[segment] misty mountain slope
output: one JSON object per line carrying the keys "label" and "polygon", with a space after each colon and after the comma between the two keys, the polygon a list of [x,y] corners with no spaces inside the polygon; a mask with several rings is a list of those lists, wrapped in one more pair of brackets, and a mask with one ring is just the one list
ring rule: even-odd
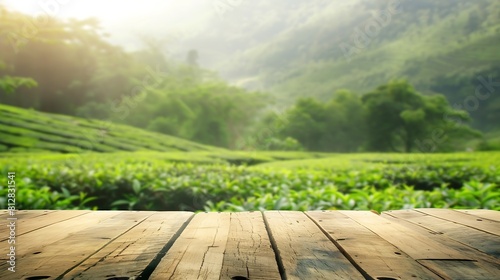
{"label": "misty mountain slope", "polygon": [[[430,81],[443,74],[470,73],[500,64],[500,53],[498,47],[500,40],[500,3],[494,0],[468,1],[462,0],[436,1],[425,0],[421,1],[351,1],[347,4],[336,1],[318,1],[310,2],[297,0],[286,2],[280,1],[271,3],[260,1],[242,3],[213,20],[212,25],[207,25],[208,32],[184,41],[184,47],[198,49],[201,63],[220,72],[222,76],[237,84],[254,89],[269,90],[279,97],[278,101],[286,102],[287,97],[312,96],[327,98],[337,89],[346,88],[362,93],[392,79],[405,77],[419,89],[427,91]],[[369,25],[379,21],[383,25],[380,29]],[[367,27],[373,34],[366,33]]]}
{"label": "misty mountain slope", "polygon": [[405,33],[394,40],[389,40],[373,47],[369,47],[357,54],[352,56],[350,61],[343,59],[324,60],[314,64],[308,69],[302,70],[296,77],[290,76],[276,82],[271,80],[267,84],[273,86],[274,91],[284,94],[288,93],[294,96],[300,96],[305,91],[317,96],[324,97],[330,96],[333,91],[340,88],[346,88],[357,91],[367,91],[391,79],[404,77],[408,79],[420,89],[425,89],[427,84],[435,77],[446,73],[450,74],[481,69],[500,64],[500,57],[498,47],[500,40],[497,29],[500,28],[498,24],[468,34],[458,35],[466,29],[465,19],[470,11],[464,11],[453,17],[448,17],[434,24],[418,25],[408,28]]}
{"label": "misty mountain slope", "polygon": [[[176,43],[173,52],[179,58],[184,58],[188,49],[195,49],[199,51],[201,65],[218,70],[235,65],[236,62],[245,65],[253,62],[245,60],[248,54],[267,50],[269,44],[272,40],[289,37],[295,37],[293,32],[312,22],[322,22],[324,18],[339,11],[339,7],[351,6],[356,0],[346,4],[339,1],[329,1],[321,0],[310,2],[299,0],[289,1],[285,0],[269,1],[259,0],[255,1],[242,1],[239,5],[221,10],[219,5],[214,4],[213,18],[205,23],[206,27],[204,31],[187,35]],[[224,72],[223,76],[232,75],[229,72],[239,72],[233,69],[228,72]]]}

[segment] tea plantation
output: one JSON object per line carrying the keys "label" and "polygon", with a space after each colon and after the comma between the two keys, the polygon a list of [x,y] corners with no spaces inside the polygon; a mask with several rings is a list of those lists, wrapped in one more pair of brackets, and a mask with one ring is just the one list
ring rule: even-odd
{"label": "tea plantation", "polygon": [[[270,209],[293,210],[324,209],[372,209],[378,211],[417,207],[480,208],[500,210],[500,152],[420,155],[386,154],[318,154],[275,152],[229,152],[219,153],[202,151],[178,153],[138,152],[70,154],[5,154],[0,158],[1,174],[15,171],[17,191],[16,201],[18,209],[120,209],[153,210],[228,211],[240,211]],[[7,192],[6,179],[0,181],[0,206],[5,208]],[[316,159],[306,159],[310,157],[323,157]]]}
{"label": "tea plantation", "polygon": [[297,152],[239,152],[203,145],[174,137],[145,131],[137,128],[98,121],[44,113],[0,105],[0,170],[5,178],[0,180],[0,207],[7,207],[7,174],[15,171],[16,209],[114,209],[216,211],[240,211],[270,209],[293,210],[324,209],[372,209],[377,211],[416,207],[440,207],[500,209],[500,152],[440,154],[336,154]]}
{"label": "tea plantation", "polygon": [[18,153],[23,152],[40,152],[77,153],[87,151],[105,152],[149,150],[165,152],[170,151],[189,151],[193,150],[216,151],[223,151],[223,149],[203,145],[167,135],[150,132],[133,127],[95,120],[38,112],[0,104],[0,152]]}

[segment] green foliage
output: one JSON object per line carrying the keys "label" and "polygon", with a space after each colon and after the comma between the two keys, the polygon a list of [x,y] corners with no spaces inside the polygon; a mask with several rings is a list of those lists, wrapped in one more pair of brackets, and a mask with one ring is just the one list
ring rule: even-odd
{"label": "green foliage", "polygon": [[224,151],[223,149],[207,146],[182,139],[157,133],[149,132],[132,127],[123,125],[60,115],[56,115],[18,108],[0,104],[0,144],[4,146],[3,151],[10,152],[24,152],[42,150],[65,153],[73,153],[93,151],[98,152],[137,151],[143,150],[160,151]]}
{"label": "green foliage", "polygon": [[477,150],[484,151],[500,151],[500,132],[491,132],[493,133],[486,134],[484,138],[477,144]]}
{"label": "green foliage", "polygon": [[[499,65],[500,57],[498,50],[500,21],[498,15],[500,5],[497,0],[469,1],[464,0],[448,1],[421,1],[405,0],[390,2],[399,7],[400,12],[384,15],[390,5],[387,1],[376,2],[365,0],[349,7],[339,7],[338,2],[326,2],[316,5],[321,12],[313,13],[306,19],[296,11],[312,8],[310,2],[295,3],[303,9],[298,9],[290,3],[279,16],[271,15],[275,10],[256,4],[253,13],[247,15],[249,19],[241,23],[249,34],[272,34],[249,46],[242,41],[243,47],[232,53],[223,52],[225,61],[217,65],[221,72],[242,83],[249,81],[248,86],[264,84],[286,106],[292,105],[296,97],[314,97],[326,102],[332,93],[342,87],[359,93],[367,92],[394,77],[404,77],[419,90],[427,94],[431,86],[448,85],[442,78],[448,75],[462,75],[472,82],[477,76],[473,73]],[[266,13],[286,27],[279,30],[271,30],[272,24],[259,24]],[[342,44],[347,44],[354,52],[349,56],[342,48]],[[446,96],[457,97],[457,92],[446,90]],[[478,125],[494,125],[494,120],[487,123],[478,121]],[[290,25],[287,22],[300,22],[304,24]],[[363,32],[368,40],[364,40],[359,31]],[[376,20],[376,14],[383,18]],[[224,38],[232,35],[228,32]],[[435,90],[439,93],[445,93],[441,90]],[[467,94],[474,94],[474,89]],[[476,82],[469,84],[477,86]]]}
{"label": "green foliage", "polygon": [[267,140],[271,142],[273,138],[282,139],[290,138],[295,139],[306,149],[312,151],[345,152],[350,152],[357,151],[364,142],[365,136],[365,118],[363,105],[360,98],[356,95],[346,90],[340,90],[334,94],[330,102],[324,103],[312,98],[304,98],[297,100],[296,104],[281,115],[272,114],[266,119],[264,119],[262,126],[269,126],[274,128],[274,135]]}
{"label": "green foliage", "polygon": [[286,116],[287,122],[286,126],[283,129],[283,134],[288,135],[296,139],[309,150],[315,150],[324,151],[326,147],[324,141],[326,140],[322,137],[327,130],[326,123],[327,119],[326,110],[322,104],[311,98],[304,98],[298,100],[295,106],[288,111]]}
{"label": "green foliage", "polygon": [[[272,133],[263,134],[263,140],[259,143],[268,143],[277,139],[283,139],[290,137],[297,140],[306,150],[313,151],[342,152],[377,151],[388,152],[429,152],[465,150],[464,145],[469,139],[481,136],[480,132],[471,129],[463,123],[470,119],[466,111],[451,108],[445,98],[441,95],[425,96],[419,93],[406,81],[394,81],[379,87],[367,94],[359,96],[346,90],[337,91],[329,102],[321,102],[313,98],[299,98],[295,105],[280,115],[275,113],[269,115],[262,120],[259,128]],[[260,144],[260,148],[268,149],[265,145]]]}
{"label": "green foliage", "polygon": [[[165,153],[126,153],[102,155],[92,154],[78,155],[30,155],[5,157],[0,159],[3,173],[15,170],[17,190],[16,202],[20,209],[114,209],[159,210],[224,211],[270,210],[373,209],[378,211],[418,207],[467,208],[480,208],[500,210],[500,179],[499,152],[434,155],[414,155],[410,157],[398,154],[377,154],[331,155],[327,158],[290,161],[283,162],[270,159],[270,163],[250,167],[229,165],[222,162],[207,164],[201,153],[197,156],[186,153],[173,154]],[[300,153],[268,152],[261,155],[296,158]],[[0,206],[4,208],[7,189],[4,183],[0,185]]]}
{"label": "green foliage", "polygon": [[[6,76],[0,80],[0,102],[6,104],[48,112],[105,120],[134,126],[195,141],[206,144],[229,148],[234,148],[237,142],[264,103],[263,95],[249,92],[227,84],[212,73],[197,67],[197,53],[194,49],[188,53],[188,65],[168,60],[164,57],[162,47],[153,39],[143,38],[149,49],[129,53],[108,43],[97,21],[92,19],[66,21],[51,18],[50,23],[37,26],[36,36],[32,36],[21,45],[9,44],[9,40],[0,40],[0,59],[13,66],[0,73]],[[0,25],[0,34],[23,34],[16,24],[20,22],[30,22],[29,16],[1,9],[2,19],[9,23]],[[11,75],[31,77],[38,82],[38,88],[30,88],[34,83],[31,79],[12,78]],[[15,95],[6,95],[21,85],[25,86]],[[45,63],[47,57],[51,58],[49,64]]]}
{"label": "green foliage", "polygon": [[299,142],[295,139],[290,137],[286,137],[284,140],[276,138],[270,138],[266,139],[264,145],[263,149],[265,150],[278,151],[299,151],[303,150],[303,148],[300,142]]}
{"label": "green foliage", "polygon": [[455,73],[445,73],[432,80],[431,85],[431,90],[441,93],[446,97],[455,108],[459,108],[468,111],[472,119],[472,127],[486,132],[500,129],[500,123],[496,120],[500,119],[500,95],[498,94],[500,77],[500,67],[497,65],[476,71]]}
{"label": "green foliage", "polygon": [[[379,87],[374,91],[362,97],[367,110],[368,146],[370,150],[381,151],[397,151],[401,147],[404,152],[411,152],[417,148],[421,149],[421,139],[430,139],[433,133],[438,130],[442,132],[442,137],[450,137],[450,134],[460,134],[463,138],[476,133],[465,126],[459,126],[454,122],[462,122],[470,120],[466,112],[452,109],[444,97],[440,95],[426,96],[419,94],[405,81],[395,81]],[[432,147],[433,149],[421,152],[434,152],[438,147]],[[443,143],[435,143],[436,146]]]}
{"label": "green foliage", "polygon": [[[12,77],[7,75],[7,76],[0,77],[0,90],[6,92],[4,93],[10,94],[14,93],[17,88],[22,87],[32,88],[37,86],[38,84],[34,80],[30,78],[16,77]],[[0,60],[0,70],[4,70],[7,66],[6,67],[5,63]]]}
{"label": "green foliage", "polygon": [[[13,89],[8,86],[0,86],[0,102],[6,104],[28,108],[33,108],[46,112],[69,114],[75,114],[78,107],[83,106],[89,102],[102,103],[111,103],[130,93],[134,87],[133,79],[144,76],[147,72],[145,66],[134,61],[132,57],[119,48],[111,45],[107,42],[98,22],[94,19],[78,20],[62,20],[51,17],[44,17],[43,21],[34,23],[31,16],[0,8],[3,24],[0,24],[0,59],[10,66],[0,72],[0,76],[14,76],[29,77],[38,82],[37,88],[29,87],[19,88],[15,95],[5,94]],[[16,83],[30,86],[34,84],[31,79],[16,79]],[[12,85],[11,81],[6,85]]]}
{"label": "green foliage", "polygon": [[[197,66],[198,51],[186,50],[188,64],[172,62],[162,54],[163,46],[151,39],[142,39],[149,49],[129,53],[109,43],[96,20],[61,20],[51,18],[36,28],[33,36],[26,37],[25,23],[31,20],[29,16],[1,9],[0,35],[7,40],[0,41],[0,58],[8,67],[0,71],[0,102],[44,111],[105,120],[134,126],[205,144],[234,149],[301,150],[352,152],[367,150],[416,151],[415,140],[431,142],[435,130],[447,137],[446,143],[437,143],[432,150],[441,151],[463,150],[463,143],[454,143],[455,139],[467,140],[473,132],[460,125],[467,118],[464,114],[451,110],[441,97],[436,97],[402,101],[389,98],[367,103],[389,110],[376,113],[363,110],[363,104],[358,96],[345,90],[330,94],[341,87],[362,92],[385,82],[389,77],[405,76],[424,94],[444,91],[446,97],[461,104],[475,92],[479,77],[498,79],[498,53],[494,46],[498,45],[498,19],[492,11],[499,9],[493,0],[485,0],[483,4],[471,4],[461,0],[451,4],[432,3],[416,4],[408,0],[400,4],[418,12],[410,15],[393,14],[390,21],[370,43],[348,59],[338,46],[345,42],[351,42],[353,33],[361,22],[372,19],[374,13],[387,8],[386,4],[361,2],[349,17],[339,14],[339,24],[323,24],[324,28],[317,29],[317,23],[324,23],[321,15],[275,41],[256,43],[264,48],[240,52],[251,58],[232,60],[232,73],[244,72],[247,80],[260,80],[265,89],[271,89],[278,97],[277,106],[289,106],[296,96],[304,97],[285,112],[270,133],[261,134],[258,130],[267,130],[266,124],[252,124],[260,116],[260,109],[269,104],[267,96],[232,86]],[[480,100],[481,110],[469,110],[475,127],[487,130],[496,128],[500,104],[496,95],[492,94],[488,101]],[[109,141],[95,145],[112,146],[111,150],[135,150],[135,144]],[[336,37],[332,44],[305,43],[312,33],[317,40]],[[379,93],[397,87],[393,84],[374,91]],[[442,122],[443,109],[451,120]],[[166,150],[152,143],[148,149]],[[110,151],[109,147],[101,147],[95,150]],[[50,66],[44,64],[47,57],[51,58]],[[20,86],[15,94],[5,94]],[[327,8],[324,15],[333,16]],[[325,2],[319,6],[331,7]],[[31,77],[35,80],[13,77]],[[382,121],[389,115],[389,122]],[[290,4],[282,4],[288,10]]]}
{"label": "green foliage", "polygon": [[17,88],[22,87],[32,88],[37,86],[38,85],[34,80],[30,78],[14,77],[9,76],[5,76],[0,78],[0,90],[4,91],[6,93],[10,94],[14,93]]}
{"label": "green foliage", "polygon": [[[220,80],[209,73],[204,73],[200,69],[178,65],[171,65],[168,75],[164,77],[163,84],[157,88],[145,91],[145,96],[142,101],[135,104],[130,113],[122,122],[148,128],[150,130],[172,135],[205,144],[229,148],[235,148],[237,143],[246,131],[265,101],[263,95],[258,93],[251,93],[239,88],[230,86]],[[206,75],[200,81],[197,76]]]}

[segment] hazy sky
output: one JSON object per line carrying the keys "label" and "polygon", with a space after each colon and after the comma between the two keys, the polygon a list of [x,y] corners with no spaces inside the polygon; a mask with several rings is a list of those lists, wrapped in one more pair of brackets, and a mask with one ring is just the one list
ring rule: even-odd
{"label": "hazy sky", "polygon": [[9,9],[15,10],[34,15],[46,13],[62,18],[84,18],[95,17],[99,19],[104,29],[112,34],[111,41],[115,43],[119,43],[128,48],[136,48],[141,44],[137,34],[148,35],[154,35],[159,39],[158,34],[184,36],[181,34],[196,32],[209,17],[216,15],[213,1],[201,0],[20,0],[0,0],[0,3]]}

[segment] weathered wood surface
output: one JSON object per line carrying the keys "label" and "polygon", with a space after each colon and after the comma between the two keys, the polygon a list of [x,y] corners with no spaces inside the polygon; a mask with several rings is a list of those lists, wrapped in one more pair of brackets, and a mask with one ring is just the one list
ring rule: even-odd
{"label": "weathered wood surface", "polygon": [[500,215],[498,211],[474,210],[417,209],[409,210],[388,211],[378,215],[368,211],[280,211],[225,213],[210,213],[134,211],[65,211],[43,210],[17,211],[16,216],[16,272],[8,271],[9,230],[7,226],[9,216],[6,211],[0,211],[0,246],[2,253],[0,257],[0,279],[105,279],[109,280],[142,279],[353,279],[500,279]]}

